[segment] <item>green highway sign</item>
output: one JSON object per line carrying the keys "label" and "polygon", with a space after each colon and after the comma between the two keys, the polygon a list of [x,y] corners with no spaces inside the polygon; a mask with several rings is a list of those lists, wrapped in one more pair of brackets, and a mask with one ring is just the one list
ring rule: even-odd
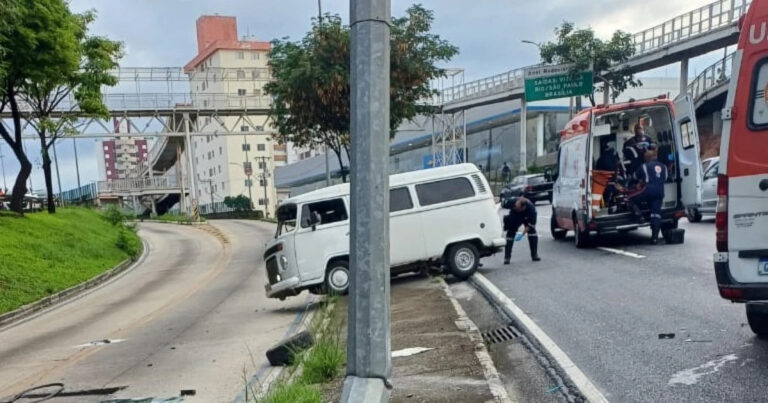
{"label": "green highway sign", "polygon": [[539,66],[527,69],[524,76],[525,84],[525,100],[529,102],[569,97],[574,96],[591,94],[593,90],[593,78],[594,76],[592,71],[584,71],[573,76],[570,73],[572,65],[560,65],[556,66]]}

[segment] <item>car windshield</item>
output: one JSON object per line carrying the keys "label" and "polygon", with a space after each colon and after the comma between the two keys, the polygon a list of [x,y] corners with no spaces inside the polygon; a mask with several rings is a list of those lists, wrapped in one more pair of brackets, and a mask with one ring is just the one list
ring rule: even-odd
{"label": "car windshield", "polygon": [[279,207],[277,211],[277,218],[278,222],[275,237],[276,238],[285,233],[291,232],[296,228],[297,208],[296,204],[287,204]]}

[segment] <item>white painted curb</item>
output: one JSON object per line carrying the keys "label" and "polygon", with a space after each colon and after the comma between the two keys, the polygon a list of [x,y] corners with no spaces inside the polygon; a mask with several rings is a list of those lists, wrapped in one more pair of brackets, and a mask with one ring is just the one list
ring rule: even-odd
{"label": "white painted curb", "polygon": [[510,317],[516,320],[518,325],[522,326],[527,333],[535,338],[539,344],[558,364],[570,379],[579,391],[589,402],[598,403],[607,403],[608,400],[587,377],[541,328],[517,306],[499,289],[480,273],[475,273],[471,280],[487,296]]}

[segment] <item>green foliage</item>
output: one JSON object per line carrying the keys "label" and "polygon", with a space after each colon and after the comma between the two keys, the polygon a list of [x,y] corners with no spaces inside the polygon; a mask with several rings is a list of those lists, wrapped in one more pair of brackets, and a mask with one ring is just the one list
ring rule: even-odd
{"label": "green foliage", "polygon": [[259,401],[261,403],[322,403],[322,393],[315,387],[293,382],[295,383],[280,383],[272,387],[269,393]]}
{"label": "green foliage", "polygon": [[[278,132],[275,138],[279,143],[291,142],[300,147],[314,148],[323,145],[334,151],[342,168],[342,152],[348,152],[350,142],[350,27],[343,25],[339,15],[326,15],[319,21],[314,19],[311,30],[300,42],[291,42],[287,38],[272,41],[269,64],[274,79],[265,86],[265,90],[274,100],[270,114]],[[433,13],[419,5],[414,5],[407,10],[405,16],[392,19],[391,42],[390,136],[394,135],[397,128],[402,122],[432,110],[418,102],[436,93],[429,86],[430,81],[445,75],[444,70],[437,67],[435,63],[447,61],[458,53],[458,49],[430,31],[434,17]]]}
{"label": "green foliage", "polygon": [[[103,103],[101,90],[103,86],[115,86],[118,80],[110,71],[118,66],[117,61],[122,55],[122,44],[102,37],[88,35],[88,25],[95,20],[95,14],[92,10],[81,14],[71,13],[69,3],[63,0],[7,0],[6,6],[15,11],[6,15],[0,14],[0,27],[5,27],[5,35],[0,36],[0,48],[4,51],[3,82],[0,86],[0,98],[21,100],[29,107],[34,118],[27,120],[40,137],[46,186],[49,197],[49,212],[54,212],[53,194],[50,158],[47,151],[57,137],[74,132],[75,117],[70,115],[54,116],[53,112],[70,96],[74,98],[79,114],[104,118],[108,117],[108,109]],[[18,138],[14,141],[4,129],[0,129],[6,141],[18,152]],[[19,110],[12,106],[15,127],[20,125]]]}
{"label": "green foliage", "polygon": [[136,235],[135,231],[133,227],[125,227],[119,231],[115,245],[119,249],[123,251],[130,257],[134,260],[140,254],[142,247],[140,239]]}
{"label": "green foliage", "polygon": [[[607,79],[612,89],[611,95],[614,100],[629,87],[638,87],[643,83],[634,77],[631,71],[627,68],[616,69],[615,67],[624,63],[636,53],[631,34],[619,30],[615,32],[609,41],[605,41],[596,37],[592,28],[576,29],[574,23],[565,21],[560,27],[555,28],[555,41],[542,44],[540,48],[541,61],[548,64],[556,64],[575,63],[573,73],[592,68],[596,75],[604,74],[603,78]],[[589,97],[594,106],[594,93]]]}
{"label": "green foliage", "polygon": [[121,231],[127,245],[141,244],[135,232],[124,227],[111,225],[97,211],[81,208],[61,208],[57,214],[29,213],[22,219],[8,214],[0,214],[0,289],[0,313],[12,310],[87,280],[113,267],[130,256],[127,252],[118,248],[116,244]]}
{"label": "green foliage", "polygon": [[104,219],[112,225],[115,226],[121,226],[126,220],[126,215],[121,212],[116,206],[110,205],[103,210],[101,214],[103,219]]}
{"label": "green foliage", "polygon": [[319,340],[317,342],[302,360],[303,368],[300,377],[300,382],[306,384],[314,384],[326,382],[334,378],[340,373],[346,362],[346,349],[339,341],[337,337],[332,337]]}
{"label": "green foliage", "polygon": [[236,209],[236,211],[244,211],[252,209],[252,204],[250,198],[244,195],[239,195],[235,197],[229,196],[225,197],[224,201],[225,206]]}

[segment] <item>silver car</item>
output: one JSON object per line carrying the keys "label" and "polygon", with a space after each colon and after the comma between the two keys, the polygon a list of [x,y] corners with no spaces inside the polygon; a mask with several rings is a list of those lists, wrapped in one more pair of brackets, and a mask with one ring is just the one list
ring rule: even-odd
{"label": "silver car", "polygon": [[687,217],[690,222],[700,222],[703,214],[715,214],[717,205],[717,179],[719,171],[719,157],[715,157],[707,160],[709,163],[704,171],[701,195],[702,205],[698,208],[689,208],[687,211]]}

